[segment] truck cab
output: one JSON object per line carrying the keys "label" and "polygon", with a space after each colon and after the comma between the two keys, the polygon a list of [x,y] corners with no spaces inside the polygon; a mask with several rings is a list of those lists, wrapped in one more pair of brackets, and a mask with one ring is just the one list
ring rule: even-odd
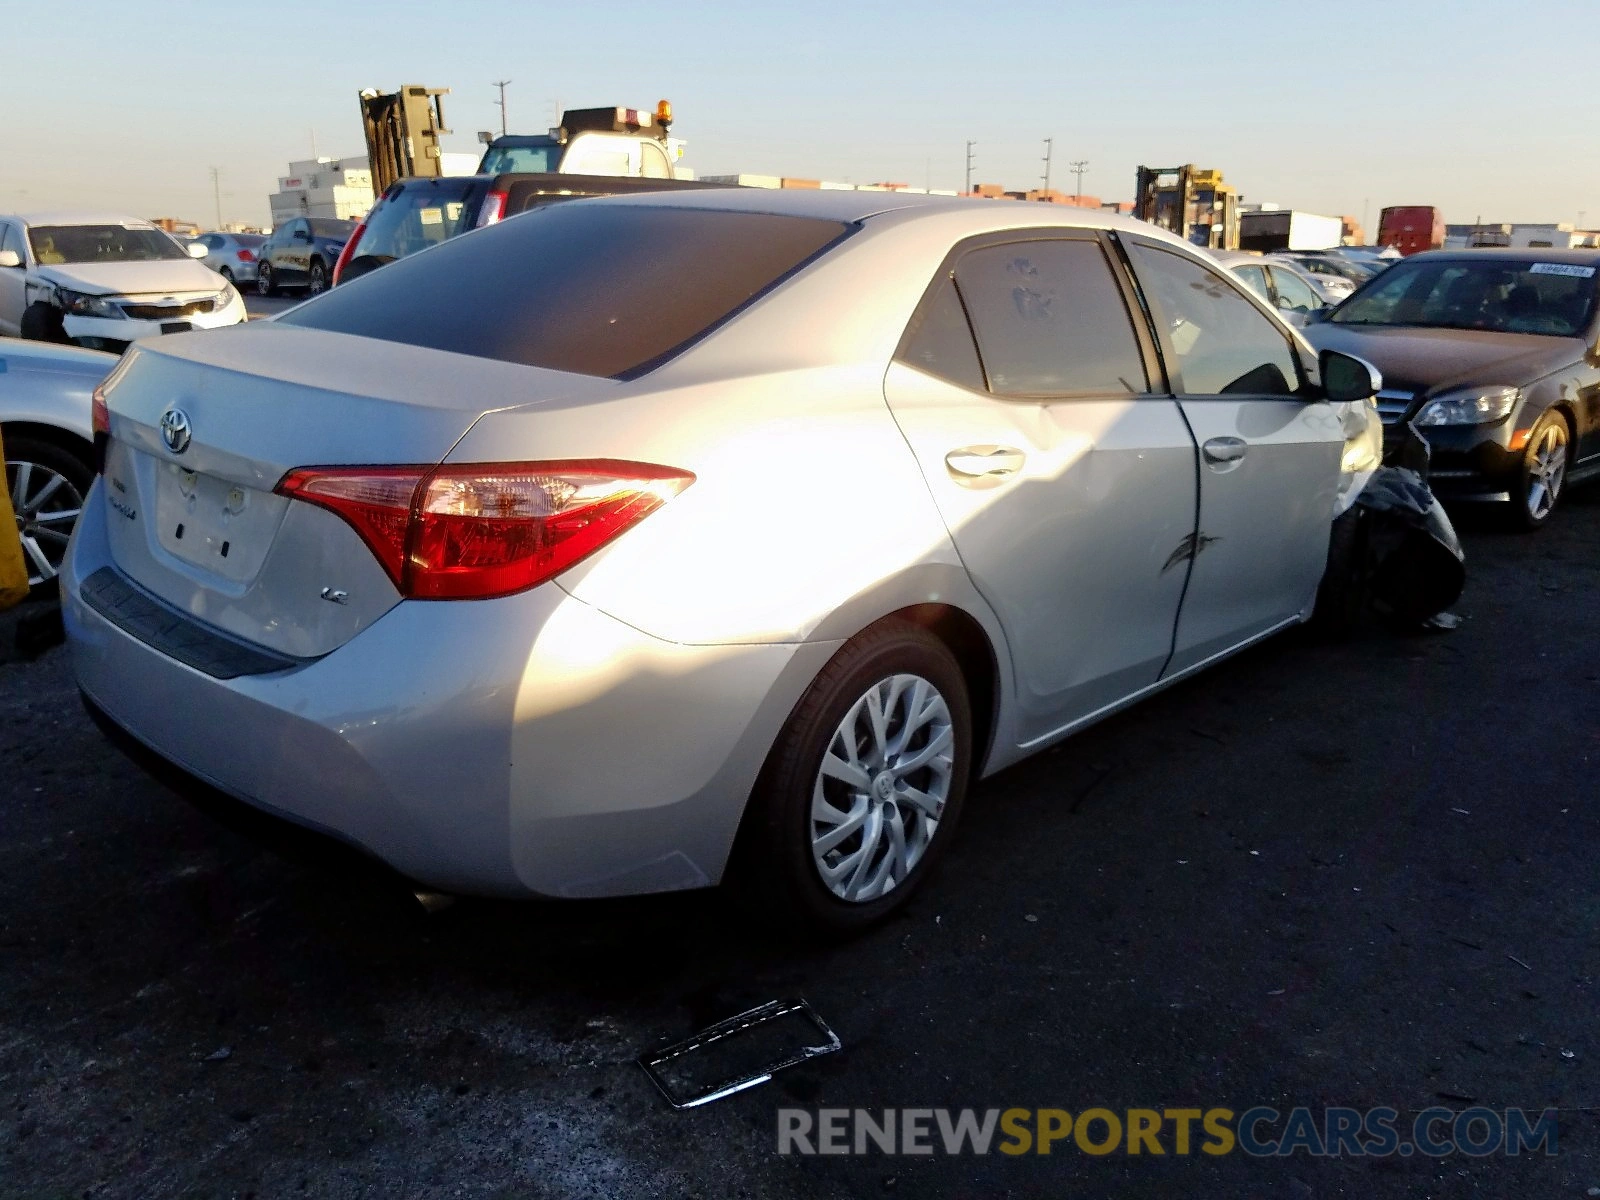
{"label": "truck cab", "polygon": [[664,179],[680,177],[675,165],[682,152],[682,142],[667,136],[672,118],[670,103],[662,101],[655,111],[616,107],[564,111],[561,124],[544,135],[504,135],[489,142],[478,168],[478,174],[550,173]]}

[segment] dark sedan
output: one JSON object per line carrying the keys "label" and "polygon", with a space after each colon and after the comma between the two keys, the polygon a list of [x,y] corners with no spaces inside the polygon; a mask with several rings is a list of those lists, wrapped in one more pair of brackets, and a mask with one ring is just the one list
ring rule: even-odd
{"label": "dark sedan", "polygon": [[1600,250],[1530,249],[1473,249],[1415,254],[1368,283],[1337,308],[1304,330],[1315,346],[1361,356],[1379,367],[1385,383],[1377,402],[1392,445],[1407,421],[1413,422],[1432,449],[1430,481],[1441,498],[1510,501],[1524,526],[1535,529],[1547,520],[1567,486],[1600,473],[1600,306],[1597,297]]}
{"label": "dark sedan", "polygon": [[356,228],[355,222],[328,218],[298,217],[282,223],[258,249],[257,286],[262,295],[275,295],[280,288],[299,288],[314,296],[330,287],[334,267],[346,242]]}

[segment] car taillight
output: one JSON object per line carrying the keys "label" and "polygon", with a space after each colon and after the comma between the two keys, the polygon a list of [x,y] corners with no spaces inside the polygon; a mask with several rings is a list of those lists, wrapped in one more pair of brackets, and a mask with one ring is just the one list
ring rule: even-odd
{"label": "car taillight", "polygon": [[330,282],[330,286],[334,286],[339,283],[344,270],[363,234],[371,215],[370,211],[355,228],[341,249],[333,268]]}
{"label": "car taillight", "polygon": [[104,393],[104,383],[96,386],[92,393],[91,416],[94,462],[96,474],[103,474],[107,446],[109,439],[109,411]]}
{"label": "car taillight", "polygon": [[255,261],[255,256],[253,251],[245,248],[239,248],[236,252],[237,259],[241,262],[251,262]]}
{"label": "car taillight", "polygon": [[425,466],[304,468],[289,472],[275,489],[281,494],[329,509],[347,522],[366,542],[403,596],[420,599],[483,599],[522,591],[549,580],[605,545],[689,486],[696,477],[684,470],[612,459]]}
{"label": "car taillight", "polygon": [[504,218],[508,197],[508,193],[501,191],[490,191],[485,197],[475,227],[482,228],[498,222]]}

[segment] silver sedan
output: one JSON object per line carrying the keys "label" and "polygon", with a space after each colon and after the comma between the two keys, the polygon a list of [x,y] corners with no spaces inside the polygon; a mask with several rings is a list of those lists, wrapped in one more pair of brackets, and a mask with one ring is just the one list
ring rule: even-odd
{"label": "silver sedan", "polygon": [[193,240],[206,247],[206,252],[201,261],[231,283],[254,283],[257,278],[259,249],[267,239],[265,235],[222,232],[207,232]]}
{"label": "silver sedan", "polygon": [[1149,226],[1093,211],[906,195],[729,190],[570,201],[470,234],[329,292],[269,323],[136,345],[106,386],[108,453],[64,570],[65,613],[78,679],[91,705],[158,754],[248,803],[355,843],[431,889],[583,898],[698,887],[737,877],[779,915],[808,926],[848,931],[902,904],[947,846],[971,783],[1312,614],[1329,555],[1331,525],[1373,463],[1375,373],[1355,359],[1316,354],[1269,309],[1191,247]]}

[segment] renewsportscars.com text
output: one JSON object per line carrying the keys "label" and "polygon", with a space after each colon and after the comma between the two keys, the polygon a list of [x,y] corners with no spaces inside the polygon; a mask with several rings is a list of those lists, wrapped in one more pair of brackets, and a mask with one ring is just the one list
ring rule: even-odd
{"label": "renewsportscars.com text", "polygon": [[1087,1108],[1076,1113],[1060,1108],[954,1109],[941,1108],[777,1110],[777,1151],[784,1155],[984,1155],[994,1152],[1013,1156],[1075,1152],[1090,1155],[1222,1155],[1343,1157],[1556,1154],[1557,1130],[1555,1110],[1429,1108],[1409,1115],[1388,1106],[1362,1110],[1341,1107],[1277,1109],[1258,1105],[1238,1113],[1229,1108]]}

